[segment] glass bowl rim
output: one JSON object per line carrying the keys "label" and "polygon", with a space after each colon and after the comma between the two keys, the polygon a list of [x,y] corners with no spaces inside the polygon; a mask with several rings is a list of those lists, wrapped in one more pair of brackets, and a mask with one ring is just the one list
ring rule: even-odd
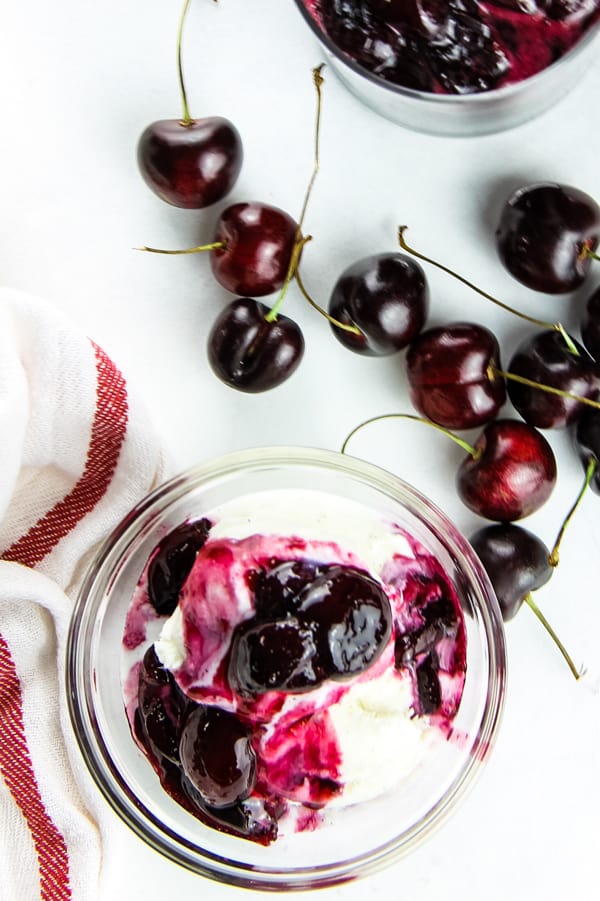
{"label": "glass bowl rim", "polygon": [[[251,448],[216,457],[187,469],[158,486],[132,508],[101,545],[87,569],[73,609],[66,645],[66,682],[68,710],[77,745],[91,777],[109,805],[129,827],[153,849],[192,872],[226,884],[252,889],[297,891],[322,888],[372,874],[397,861],[437,829],[466,794],[492,746],[503,715],[506,680],[506,650],[500,610],[485,570],[461,532],[434,503],[404,480],[385,469],[347,454],[315,448],[283,445]],[[94,597],[96,584],[125,552],[127,539],[135,536],[138,525],[167,498],[176,500],[213,479],[268,466],[291,465],[332,469],[394,497],[423,519],[423,511],[446,530],[443,537],[467,564],[469,576],[487,602],[476,606],[484,629],[488,654],[487,695],[472,751],[459,774],[442,796],[416,823],[396,837],[360,855],[343,861],[288,869],[260,867],[227,859],[192,845],[163,824],[139,802],[118,771],[98,726],[94,710],[89,641],[102,593]]]}

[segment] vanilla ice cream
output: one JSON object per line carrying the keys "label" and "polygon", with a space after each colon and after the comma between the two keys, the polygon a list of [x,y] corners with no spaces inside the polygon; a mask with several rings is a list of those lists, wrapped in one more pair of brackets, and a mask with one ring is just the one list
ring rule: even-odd
{"label": "vanilla ice cream", "polygon": [[[430,744],[446,740],[460,702],[465,674],[465,629],[456,594],[439,563],[405,530],[362,505],[316,491],[277,490],[247,496],[206,513],[199,527],[185,523],[164,539],[150,557],[131,603],[124,636],[124,696],[133,734],[155,768],[167,792],[208,824],[267,844],[284,830],[316,827],[321,812],[368,801],[402,783],[423,760]],[[176,606],[166,614],[162,598],[174,593]]]}

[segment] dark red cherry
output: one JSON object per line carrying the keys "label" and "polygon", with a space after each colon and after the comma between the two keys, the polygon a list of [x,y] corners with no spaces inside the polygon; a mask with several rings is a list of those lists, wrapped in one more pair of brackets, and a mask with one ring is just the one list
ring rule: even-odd
{"label": "dark red cherry", "polygon": [[505,401],[506,391],[504,379],[490,376],[491,369],[499,367],[499,345],[493,333],[483,326],[462,322],[425,330],[413,340],[407,353],[406,364],[411,399],[416,409],[435,423],[451,429],[466,429],[481,425],[494,417]]}
{"label": "dark red cherry", "polygon": [[466,456],[457,473],[457,490],[463,502],[476,513],[488,519],[506,522],[523,518],[533,513],[543,505],[551,494],[557,479],[557,469],[555,457],[550,445],[541,433],[527,423],[509,419],[498,419],[487,424],[474,445],[475,455]]}
{"label": "dark red cherry", "polygon": [[148,590],[149,600],[158,614],[162,616],[171,616],[177,605],[180,591],[192,567],[198,552],[205,542],[211,527],[210,520],[202,519],[196,522],[185,523],[172,530],[162,539],[151,557],[148,569]]}
{"label": "dark red cherry", "polygon": [[231,806],[248,797],[254,787],[256,770],[256,755],[252,747],[248,730],[234,714],[217,707],[198,705],[188,715],[180,737],[179,754],[184,773],[200,794],[205,804],[218,809]]}
{"label": "dark red cherry", "polygon": [[[508,372],[546,386],[580,397],[585,397],[594,400],[600,395],[600,368],[587,353],[583,347],[575,343],[579,356],[571,351],[558,331],[546,330],[527,338],[518,348],[508,365]],[[529,424],[541,429],[562,428],[576,420],[586,408],[585,404],[575,399],[558,395],[508,379],[507,387],[510,399],[518,412]]]}
{"label": "dark red cherry", "polygon": [[596,462],[596,468],[590,484],[595,493],[600,494],[600,410],[588,409],[582,415],[577,422],[575,428],[575,442],[577,451],[586,471],[591,461]]}
{"label": "dark red cherry", "polygon": [[255,619],[262,621],[282,619],[289,614],[295,615],[303,589],[328,570],[329,565],[301,559],[299,560],[273,560],[267,568],[254,571],[250,574],[249,584],[254,594]]}
{"label": "dark red cherry", "polygon": [[596,362],[600,362],[600,285],[589,297],[586,304],[584,316],[581,325],[581,336],[583,344],[588,352]]}
{"label": "dark red cherry", "polygon": [[437,35],[447,25],[448,13],[448,4],[437,0],[370,0],[370,5],[376,14],[381,17],[384,21],[407,26],[421,33],[426,37]]}
{"label": "dark red cherry", "polygon": [[345,679],[366,670],[378,659],[388,642],[392,631],[392,614],[389,600],[381,585],[365,573],[351,567],[332,565],[312,581],[298,596],[296,607],[298,620],[311,627],[316,643],[320,669],[333,679]]}
{"label": "dark red cherry", "polygon": [[247,622],[237,627],[232,641],[228,674],[229,681],[234,690],[243,695],[259,695],[269,691],[302,692],[312,689],[323,680],[325,674],[318,667],[316,646],[312,630],[292,616],[280,621],[263,623]]}
{"label": "dark red cherry", "polygon": [[237,130],[229,120],[218,116],[187,121],[173,119],[156,121],[147,127],[140,137],[137,150],[138,165],[145,182],[161,199],[174,206],[187,209],[200,209],[213,204],[225,197],[233,188],[242,166],[243,152],[241,140]]}
{"label": "dark red cherry", "polygon": [[224,245],[210,251],[210,262],[214,277],[224,288],[234,294],[258,297],[269,295],[280,289],[286,279],[297,232],[297,224],[287,213],[276,207],[256,202],[235,203],[224,210],[218,220],[213,241]]}
{"label": "dark red cherry", "polygon": [[258,393],[278,386],[291,376],[298,366],[304,353],[304,339],[299,326],[291,319],[280,314],[272,321],[268,321],[269,308],[262,303],[250,298],[238,298],[227,305],[217,318],[209,334],[207,344],[208,359],[214,372],[225,384],[247,393]]}
{"label": "dark red cherry", "polygon": [[398,253],[384,253],[363,258],[346,269],[335,284],[329,303],[329,314],[343,324],[357,326],[362,334],[357,335],[331,325],[335,337],[345,346],[359,353],[376,356],[394,353],[406,347],[421,330],[427,317],[429,298],[428,288],[422,268],[409,257]]}
{"label": "dark red cherry", "polygon": [[540,588],[549,581],[554,570],[549,561],[550,552],[543,542],[534,534],[520,526],[509,523],[498,523],[481,528],[471,536],[470,543],[481,560],[496,594],[504,621],[510,620],[518,611],[529,593]]}
{"label": "dark red cherry", "polygon": [[596,250],[600,237],[600,207],[589,195],[573,187],[551,183],[541,183],[520,188],[510,196],[502,211],[496,233],[496,244],[500,258],[510,273],[520,282],[532,289],[552,294],[572,291],[583,282],[589,271],[591,259],[588,253]]}
{"label": "dark red cherry", "polygon": [[173,762],[179,762],[179,740],[187,705],[187,701],[176,685],[170,672],[163,667],[152,645],[145,653],[140,670],[138,685],[138,715],[143,729],[144,737],[149,746],[149,750],[160,758],[164,757]]}

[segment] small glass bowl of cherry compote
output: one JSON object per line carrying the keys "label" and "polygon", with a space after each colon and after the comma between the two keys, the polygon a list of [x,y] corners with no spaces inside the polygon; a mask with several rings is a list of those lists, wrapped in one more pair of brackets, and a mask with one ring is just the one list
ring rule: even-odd
{"label": "small glass bowl of cherry compote", "polygon": [[443,3],[438,0],[295,0],[297,7],[324,50],[329,63],[346,87],[370,108],[401,125],[432,134],[464,136],[496,132],[522,124],[551,107],[582,79],[598,51],[597,37],[600,26],[600,0],[451,0]]}
{"label": "small glass bowl of cherry compote", "polygon": [[[167,482],[139,504],[107,540],[89,569],[73,614],[67,648],[67,689],[74,732],[90,774],[116,814],[156,851],[192,871],[224,883],[266,890],[310,889],[346,882],[395,862],[443,824],[475,780],[495,741],[503,710],[506,660],[501,614],[489,580],[467,540],[430,500],[389,472],[343,454],[307,448],[273,447],[242,451],[210,461]],[[386,715],[401,718],[401,732],[379,732],[354,722],[355,711],[324,728],[335,707],[357,690],[360,708],[374,684],[378,717],[382,685],[404,686],[402,711],[391,696]],[[403,736],[374,751],[386,761],[383,772],[369,770],[371,749],[358,765],[364,784],[379,780],[377,792],[345,800],[352,787],[340,774],[336,740],[356,752],[356,739],[370,740],[371,730],[380,743],[382,734]],[[169,662],[165,651],[178,614],[192,631],[182,632],[186,664]],[[236,586],[242,600],[232,606],[221,586]],[[308,741],[304,753],[296,738]],[[406,766],[409,743],[414,755]],[[304,765],[309,778],[298,779]]]}

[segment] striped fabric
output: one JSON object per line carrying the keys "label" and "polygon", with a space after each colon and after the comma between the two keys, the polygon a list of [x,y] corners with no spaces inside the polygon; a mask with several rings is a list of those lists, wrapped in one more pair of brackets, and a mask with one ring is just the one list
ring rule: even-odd
{"label": "striped fabric", "polygon": [[0,770],[3,782],[0,798],[0,901],[67,901],[87,901],[97,896],[100,859],[99,827],[93,820],[108,815],[95,799],[68,729],[62,680],[64,647],[70,608],[87,560],[96,545],[132,506],[162,478],[162,459],[146,416],[131,403],[124,377],[100,347],[78,333],[60,314],[42,302],[8,291],[0,291],[0,435],[0,454],[4,454],[5,474],[0,473],[0,497],[6,500],[0,512]]}

